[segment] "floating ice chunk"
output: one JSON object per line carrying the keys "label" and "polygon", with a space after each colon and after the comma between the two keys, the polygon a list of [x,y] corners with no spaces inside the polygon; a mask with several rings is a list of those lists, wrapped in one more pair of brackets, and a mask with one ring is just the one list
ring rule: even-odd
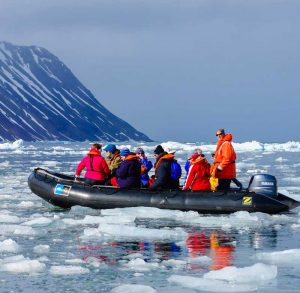
{"label": "floating ice chunk", "polygon": [[195,289],[200,291],[215,292],[250,292],[255,291],[257,290],[257,286],[252,285],[229,283],[225,281],[200,278],[188,276],[172,275],[167,280],[171,283],[179,285],[183,287]]}
{"label": "floating ice chunk", "polygon": [[279,157],[274,161],[279,162],[285,162],[289,160],[282,158],[284,157]]}
{"label": "floating ice chunk", "polygon": [[21,147],[22,147],[23,143],[23,140],[19,139],[12,143],[1,143],[0,145],[0,149],[7,150],[12,150],[17,149]]}
{"label": "floating ice chunk", "polygon": [[188,259],[188,263],[193,263],[206,264],[210,264],[212,260],[210,257],[206,256],[198,256],[200,257],[190,258]]}
{"label": "floating ice chunk", "polygon": [[17,235],[36,235],[37,233],[32,227],[28,227],[19,225],[0,225],[0,235],[8,235],[12,234]]}
{"label": "floating ice chunk", "polygon": [[78,206],[73,206],[69,212],[70,215],[92,215],[99,216],[100,214],[100,210],[98,210],[86,207]]}
{"label": "floating ice chunk", "polygon": [[63,219],[63,223],[70,225],[87,225],[104,223],[115,224],[119,224],[134,223],[135,219],[135,216],[128,215],[118,216],[104,216],[106,217],[100,216],[91,216],[87,215],[81,220],[67,219]]}
{"label": "floating ice chunk", "polygon": [[10,165],[9,161],[5,161],[0,163],[0,167],[5,167],[5,168],[9,166]]}
{"label": "floating ice chunk", "polygon": [[256,256],[258,260],[280,265],[281,264],[288,264],[300,266],[300,249],[292,249],[288,250],[272,252],[257,253]]}
{"label": "floating ice chunk", "polygon": [[19,245],[13,240],[11,239],[7,239],[1,242],[0,240],[0,252],[8,252],[15,253],[19,251],[20,249]]}
{"label": "floating ice chunk", "polygon": [[154,270],[159,268],[159,264],[157,263],[150,263],[146,262],[142,259],[141,258],[137,258],[137,259],[130,260],[126,265],[125,263],[125,267],[129,268],[131,270],[138,272],[144,272]]}
{"label": "floating ice chunk", "polygon": [[216,271],[211,271],[205,274],[204,274],[203,278],[208,279],[226,280],[238,283],[258,283],[276,278],[277,274],[277,267],[273,265],[267,265],[262,263],[258,263],[248,267],[238,268],[233,266],[224,268]]}
{"label": "floating ice chunk", "polygon": [[163,265],[167,267],[182,267],[187,265],[187,261],[182,260],[170,259],[168,260],[164,260],[160,263]]}
{"label": "floating ice chunk", "polygon": [[192,219],[186,222],[190,224],[197,224],[203,227],[220,227],[225,229],[232,228],[241,229],[243,230],[251,228],[259,228],[273,226],[279,224],[294,223],[295,219],[291,217],[284,215],[270,215],[263,213],[251,213],[244,211],[240,211],[229,215],[230,216],[203,216],[199,215],[198,218]]}
{"label": "floating ice chunk", "polygon": [[34,202],[30,201],[24,201],[20,202],[17,206],[17,207],[22,208],[31,208],[35,206]]}
{"label": "floating ice chunk", "polygon": [[50,273],[53,275],[69,275],[84,274],[89,273],[89,269],[78,266],[52,266],[50,269]]}
{"label": "floating ice chunk", "polygon": [[17,216],[10,215],[6,214],[0,214],[0,222],[3,223],[18,223],[20,222],[20,218]]}
{"label": "floating ice chunk", "polygon": [[165,239],[174,240],[178,240],[185,239],[187,234],[182,228],[168,229],[153,229],[138,227],[134,226],[120,225],[100,224],[98,230],[102,233],[111,236],[115,239],[124,238],[128,238],[136,240],[136,239],[161,240],[167,240]]}
{"label": "floating ice chunk", "polygon": [[111,293],[142,293],[140,292],[147,293],[153,293],[157,292],[156,290],[149,286],[136,284],[123,284],[125,285],[118,286],[111,290]]}
{"label": "floating ice chunk", "polygon": [[66,263],[71,264],[80,264],[84,263],[84,261],[80,259],[69,259],[65,260]]}
{"label": "floating ice chunk", "polygon": [[51,219],[44,217],[40,217],[23,223],[21,224],[27,226],[32,226],[36,227],[41,226],[46,226],[50,224],[51,222],[52,224],[52,219]]}
{"label": "floating ice chunk", "polygon": [[122,258],[126,259],[130,259],[129,260],[138,258],[142,258],[144,256],[140,253],[133,253],[126,255]]}
{"label": "floating ice chunk", "polygon": [[0,262],[0,271],[4,271],[14,273],[23,273],[32,274],[39,273],[44,271],[46,267],[46,265],[37,260],[31,260],[21,255],[20,255],[12,257],[8,258],[7,258]]}
{"label": "floating ice chunk", "polygon": [[48,245],[38,245],[34,247],[33,250],[35,253],[40,254],[44,254],[49,252],[50,250],[50,246]]}
{"label": "floating ice chunk", "polygon": [[166,219],[171,219],[180,221],[199,217],[199,214],[197,212],[191,211],[186,212],[175,210],[160,209],[151,207],[131,207],[129,208],[119,208],[103,210],[101,212],[102,215],[111,216],[120,216],[129,215],[133,216],[137,218]]}

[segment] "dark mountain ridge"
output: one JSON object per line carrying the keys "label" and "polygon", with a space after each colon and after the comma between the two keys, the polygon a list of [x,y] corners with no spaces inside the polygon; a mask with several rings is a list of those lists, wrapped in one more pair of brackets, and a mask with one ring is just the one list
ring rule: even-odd
{"label": "dark mountain ridge", "polygon": [[133,140],[138,141],[152,141],[146,135],[136,130],[130,125],[107,110],[94,96],[74,75],[66,65],[55,56],[45,49],[37,46],[16,46],[6,42],[0,42],[0,140],[11,140],[22,139],[26,141],[53,140],[67,140],[82,141],[86,140],[123,141]]}

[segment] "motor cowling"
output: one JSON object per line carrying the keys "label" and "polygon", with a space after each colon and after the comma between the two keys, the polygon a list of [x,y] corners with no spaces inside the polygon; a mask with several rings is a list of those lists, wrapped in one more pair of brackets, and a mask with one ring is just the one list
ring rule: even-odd
{"label": "motor cowling", "polygon": [[277,182],[276,177],[268,174],[257,174],[252,176],[250,180],[248,189],[250,192],[254,192],[269,196],[270,197],[277,197],[278,193],[277,188]]}

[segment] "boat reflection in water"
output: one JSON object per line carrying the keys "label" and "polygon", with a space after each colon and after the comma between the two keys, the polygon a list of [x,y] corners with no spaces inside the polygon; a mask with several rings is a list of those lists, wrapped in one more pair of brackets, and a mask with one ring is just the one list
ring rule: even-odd
{"label": "boat reflection in water", "polygon": [[[218,270],[232,265],[233,255],[235,247],[231,238],[222,232],[218,233],[217,231],[207,232],[191,231],[184,242],[160,242],[138,241],[114,241],[100,245],[96,245],[81,243],[79,250],[82,261],[93,261],[102,262],[112,266],[120,264],[120,261],[128,260],[136,258],[140,258],[147,262],[160,262],[173,259],[186,261],[186,266],[188,270],[196,271],[209,270]],[[206,261],[196,261],[206,255]]]}

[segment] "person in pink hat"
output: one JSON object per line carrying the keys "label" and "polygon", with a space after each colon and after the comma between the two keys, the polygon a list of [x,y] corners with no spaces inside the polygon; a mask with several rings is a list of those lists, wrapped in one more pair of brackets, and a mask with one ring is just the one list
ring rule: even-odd
{"label": "person in pink hat", "polygon": [[85,183],[89,184],[90,185],[104,185],[106,179],[110,173],[110,171],[107,164],[105,160],[101,155],[102,146],[100,144],[96,143],[94,144],[93,144],[87,155],[81,161],[78,165],[76,172],[75,178],[79,177],[82,171],[86,168],[85,179]]}

